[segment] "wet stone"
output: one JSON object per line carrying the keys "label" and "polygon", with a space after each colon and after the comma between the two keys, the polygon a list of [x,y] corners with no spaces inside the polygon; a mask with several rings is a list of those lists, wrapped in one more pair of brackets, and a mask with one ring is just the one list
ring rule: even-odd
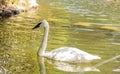
{"label": "wet stone", "polygon": [[19,14],[21,13],[17,10],[11,10],[11,12],[15,15]]}
{"label": "wet stone", "polygon": [[9,17],[13,16],[13,12],[9,10],[10,11],[6,11],[4,15],[5,17]]}
{"label": "wet stone", "polygon": [[9,17],[13,16],[14,15],[20,14],[20,11],[15,9],[4,9],[0,8],[0,18]]}

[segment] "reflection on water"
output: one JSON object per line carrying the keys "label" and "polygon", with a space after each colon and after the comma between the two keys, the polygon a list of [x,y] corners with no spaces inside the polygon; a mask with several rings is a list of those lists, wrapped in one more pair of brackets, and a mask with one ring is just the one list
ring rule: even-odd
{"label": "reflection on water", "polygon": [[[87,71],[93,71],[100,72],[100,70],[95,68],[94,66],[90,66],[90,64],[75,64],[63,62],[50,60],[47,59],[47,62],[52,65],[55,69],[65,72],[79,73],[83,73]],[[37,60],[39,60],[40,70],[40,74],[46,74],[46,69],[45,71],[46,68],[45,67],[44,60],[46,60],[42,57],[38,57],[40,58]],[[51,74],[50,72],[49,74]],[[47,72],[47,74],[48,74],[48,73]]]}
{"label": "reflection on water", "polygon": [[114,69],[113,71],[118,72],[120,72],[120,68],[116,68],[118,69]]}
{"label": "reflection on water", "polygon": [[[107,59],[120,54],[120,34],[119,7],[119,3],[112,2],[108,2],[105,0],[52,0],[39,0],[40,4],[40,8],[26,12],[6,20],[0,20],[0,72],[1,73],[4,67],[5,72],[9,74],[9,73],[14,74],[39,74],[39,66],[36,56],[37,50],[40,44],[43,33],[43,29],[39,30],[39,29],[33,31],[32,28],[34,26],[41,20],[46,19],[49,21],[50,25],[50,31],[47,49],[49,51],[56,48],[63,46],[69,46],[79,48],[89,53],[98,55],[103,58],[102,59],[98,61],[94,61],[89,64],[91,65],[84,65],[86,66],[82,65],[69,65],[69,68],[74,71],[79,69],[84,71],[85,67],[90,67]],[[94,74],[103,74],[107,73],[112,74],[117,74],[120,72],[118,71],[112,71],[115,69],[119,70],[120,59],[119,61],[119,58],[112,61],[98,67],[98,68],[101,71]],[[50,64],[45,61],[46,69],[46,74],[79,74],[77,73],[62,71],[66,67],[62,68],[61,69],[61,64],[56,63],[52,62],[54,64]],[[94,72],[82,72],[86,74],[86,73],[93,74]],[[80,23],[76,26],[75,23]],[[90,24],[87,26],[85,25]]]}
{"label": "reflection on water", "polygon": [[82,63],[82,66],[78,64],[76,65],[77,64],[72,64],[63,62],[53,61],[55,62],[50,63],[54,65],[56,69],[63,71],[70,72],[79,72],[92,71],[99,71],[99,69],[97,69],[91,66],[90,68],[89,64],[85,64],[83,65]]}
{"label": "reflection on water", "polygon": [[38,57],[38,61],[40,68],[40,74],[46,74],[46,70],[44,62],[44,58],[42,57]]}

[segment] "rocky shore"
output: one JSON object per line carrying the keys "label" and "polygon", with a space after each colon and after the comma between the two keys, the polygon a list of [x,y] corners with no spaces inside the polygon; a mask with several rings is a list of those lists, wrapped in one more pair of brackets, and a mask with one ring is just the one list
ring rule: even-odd
{"label": "rocky shore", "polygon": [[15,15],[20,14],[22,12],[24,12],[32,8],[37,8],[38,6],[37,2],[35,1],[37,0],[16,0],[16,2],[10,2],[3,4],[2,5],[2,0],[0,0],[1,1],[0,4],[0,18],[8,18]]}
{"label": "rocky shore", "polygon": [[0,18],[6,18],[10,17],[14,15],[20,14],[20,11],[17,9],[10,9],[0,8]]}

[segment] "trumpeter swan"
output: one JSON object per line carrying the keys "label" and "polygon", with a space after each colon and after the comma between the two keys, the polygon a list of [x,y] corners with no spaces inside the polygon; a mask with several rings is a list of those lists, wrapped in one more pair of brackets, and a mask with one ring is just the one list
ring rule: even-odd
{"label": "trumpeter swan", "polygon": [[50,59],[61,61],[73,63],[71,62],[75,63],[82,62],[87,62],[97,59],[101,59],[101,57],[94,55],[88,53],[79,49],[72,47],[61,47],[51,51],[52,52],[45,52],[47,44],[49,29],[49,23],[45,20],[44,20],[39,23],[34,27],[31,29],[35,29],[39,27],[43,27],[44,29],[44,35],[40,48],[39,46],[38,55],[41,56],[46,57]]}

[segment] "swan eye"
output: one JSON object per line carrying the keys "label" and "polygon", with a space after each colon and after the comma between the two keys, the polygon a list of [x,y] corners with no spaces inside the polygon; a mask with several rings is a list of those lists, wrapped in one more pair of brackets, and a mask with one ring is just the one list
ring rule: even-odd
{"label": "swan eye", "polygon": [[41,27],[39,26],[43,23],[41,22],[39,23],[34,27],[31,29],[35,29],[39,27]]}

